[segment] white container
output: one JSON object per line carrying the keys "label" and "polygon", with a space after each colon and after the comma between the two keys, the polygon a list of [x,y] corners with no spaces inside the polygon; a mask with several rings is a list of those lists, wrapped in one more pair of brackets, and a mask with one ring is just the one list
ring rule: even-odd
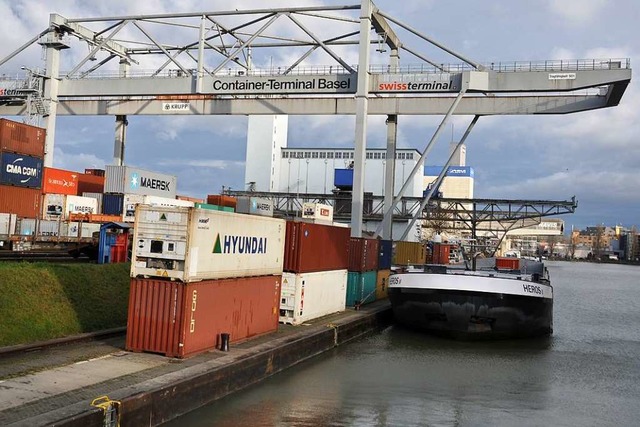
{"label": "white container", "polygon": [[66,218],[71,213],[84,213],[82,214],[90,213],[94,214],[98,213],[97,206],[97,201],[95,198],[87,197],[80,196],[68,195],[65,200],[65,205],[64,212]]}
{"label": "white container", "polygon": [[238,197],[235,211],[238,213],[266,216],[273,217],[274,206],[272,200],[268,198],[250,197]]}
{"label": "white container", "polygon": [[163,197],[145,195],[145,196],[133,194],[128,194],[124,195],[123,204],[123,222],[134,222],[135,218],[135,210],[137,205],[141,204],[153,206],[168,207],[194,207],[194,202]]}
{"label": "white container", "polygon": [[324,221],[333,222],[333,207],[329,205],[317,203],[308,203],[303,203],[302,210],[302,218],[307,218]]}
{"label": "white container", "polygon": [[125,194],[123,197],[122,222],[134,222],[135,218],[135,211],[137,206],[142,203],[144,199],[144,195],[130,194]]}
{"label": "white container", "polygon": [[191,201],[172,198],[145,195],[143,199],[142,203],[146,205],[158,206],[169,207],[194,207],[194,202]]}
{"label": "white container", "polygon": [[147,276],[175,279],[185,282],[195,282],[203,280],[282,274],[285,233],[285,220],[195,208],[149,206],[139,204],[136,214],[131,271],[131,277]]}
{"label": "white container", "polygon": [[42,219],[49,220],[64,220],[66,216],[65,211],[66,195],[62,194],[45,194],[43,197],[42,207],[43,209],[42,215]]}
{"label": "white container", "polygon": [[307,321],[345,310],[346,300],[346,293],[348,270],[333,270],[320,272],[296,274],[283,272],[279,321],[283,323],[298,325]]}
{"label": "white container", "polygon": [[175,176],[153,172],[127,166],[106,165],[105,170],[105,183],[104,192],[109,193],[151,195],[170,198],[174,199],[176,195],[176,188],[177,178]]}
{"label": "white container", "polygon": [[16,214],[0,213],[0,235],[4,235],[8,236],[12,235],[16,233],[16,228],[17,218]]}
{"label": "white container", "polygon": [[103,193],[102,193],[83,192],[82,196],[84,197],[88,197],[93,198],[97,200],[97,213],[102,213],[102,209]]}
{"label": "white container", "polygon": [[52,237],[60,236],[60,231],[64,226],[65,222],[56,220],[40,220],[23,218],[19,221],[18,230],[18,234],[25,236]]}

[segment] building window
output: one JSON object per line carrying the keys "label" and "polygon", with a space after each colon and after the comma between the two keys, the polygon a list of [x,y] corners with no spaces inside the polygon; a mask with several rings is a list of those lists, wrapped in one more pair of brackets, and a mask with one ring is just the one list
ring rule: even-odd
{"label": "building window", "polygon": [[381,159],[381,153],[377,152],[375,153],[374,154],[374,159]]}
{"label": "building window", "polygon": [[354,154],[355,153],[351,152],[349,157],[350,159],[354,159]]}
{"label": "building window", "polygon": [[341,159],[342,157],[342,152],[336,152],[335,154],[335,158],[337,159]]}
{"label": "building window", "polygon": [[283,150],[282,156],[283,154],[283,158],[289,158],[289,153],[284,151]]}
{"label": "building window", "polygon": [[333,159],[334,157],[334,152],[327,152],[326,155],[328,159]]}
{"label": "building window", "polygon": [[366,159],[371,159],[372,157],[372,153],[368,152],[366,154]]}
{"label": "building window", "polygon": [[382,159],[386,159],[386,152],[382,152],[384,153],[381,153]]}
{"label": "building window", "polygon": [[407,159],[408,159],[412,160],[413,158],[413,153],[407,153]]}
{"label": "building window", "polygon": [[318,154],[320,154],[316,151],[315,151],[313,152],[312,153],[312,158],[316,158],[316,159],[318,158]]}
{"label": "building window", "polygon": [[343,152],[343,158],[345,159],[349,159],[349,154],[351,153],[347,152]]}
{"label": "building window", "polygon": [[327,157],[327,153],[323,151],[323,152],[318,153],[321,155],[319,156],[322,160],[323,159]]}
{"label": "building window", "polygon": [[304,153],[304,158],[311,158],[311,152],[307,152],[309,151],[305,152]]}

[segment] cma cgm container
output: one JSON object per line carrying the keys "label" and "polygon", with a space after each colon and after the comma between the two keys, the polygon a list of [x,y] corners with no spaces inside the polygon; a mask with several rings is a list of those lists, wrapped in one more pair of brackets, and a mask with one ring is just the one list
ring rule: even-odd
{"label": "cma cgm container", "polygon": [[388,270],[380,270],[377,272],[376,289],[376,293],[375,295],[377,300],[388,298],[388,285],[389,277],[392,271],[387,269]]}
{"label": "cma cgm container", "polygon": [[349,271],[360,272],[376,270],[378,269],[379,248],[379,241],[376,239],[350,237],[349,256]]}
{"label": "cma cgm container", "polygon": [[90,174],[78,174],[78,189],[77,194],[81,194],[85,192],[96,193],[104,193],[105,178],[103,176],[99,176]]}
{"label": "cma cgm container", "polygon": [[218,280],[209,280],[187,284],[168,280],[131,278],[127,328],[126,349],[132,351],[142,351],[160,353],[170,357],[182,358],[219,347],[221,333],[230,333],[230,342],[235,342],[277,330],[281,276],[263,276]]}
{"label": "cma cgm container", "polygon": [[4,184],[32,188],[41,188],[42,183],[43,159],[36,157],[26,155],[7,152],[2,152],[0,156],[0,166],[1,170],[0,177],[0,184]]}
{"label": "cma cgm container", "polygon": [[79,173],[65,170],[45,167],[43,173],[42,190],[43,194],[55,194],[78,195],[78,179]]}
{"label": "cma cgm container", "polygon": [[12,186],[0,185],[0,212],[16,214],[20,218],[34,218],[39,217],[41,213],[40,206],[42,195],[40,189],[27,188]]}
{"label": "cma cgm container", "polygon": [[376,295],[377,271],[369,271],[367,272],[349,272],[348,275],[346,301],[346,305],[349,306],[361,305],[373,302],[376,300]]}
{"label": "cma cgm container", "polygon": [[282,274],[285,233],[285,221],[280,219],[192,208],[139,205],[136,215],[131,272],[132,277],[144,276],[169,278],[187,282],[214,279]]}
{"label": "cma cgm container", "polygon": [[287,228],[284,258],[284,271],[296,273],[304,273],[347,269],[349,264],[348,250],[349,246],[350,232],[349,228],[303,222],[287,221]]}
{"label": "cma cgm container", "polygon": [[176,193],[176,176],[153,172],[127,166],[123,166],[107,165],[105,171],[105,185],[104,192],[109,193],[150,195],[175,199]]}
{"label": "cma cgm container", "polygon": [[346,301],[347,270],[330,271],[296,274],[283,272],[279,322],[284,323],[298,325],[304,322],[344,310]]}
{"label": "cma cgm container", "polygon": [[44,157],[45,142],[46,134],[45,129],[25,124],[4,119],[0,119],[0,151],[4,151],[17,153],[39,157]]}

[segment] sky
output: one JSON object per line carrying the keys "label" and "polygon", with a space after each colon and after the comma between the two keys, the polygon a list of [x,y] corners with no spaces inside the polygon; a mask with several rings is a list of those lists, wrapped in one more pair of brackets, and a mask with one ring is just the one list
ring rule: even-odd
{"label": "sky", "polygon": [[[578,201],[576,214],[562,216],[568,229],[599,225],[640,225],[640,119],[640,95],[633,79],[618,107],[559,116],[497,116],[481,118],[467,140],[467,164],[475,169],[475,198],[568,200],[574,195]],[[542,60],[631,58],[632,68],[640,50],[640,10],[633,0],[517,0],[403,1],[377,0],[375,5],[388,14],[468,58],[480,63]],[[178,176],[178,194],[200,197],[221,192],[222,186],[244,190],[247,117],[239,116],[129,116],[125,164]],[[176,2],[167,0],[91,2],[64,0],[0,0],[0,14],[3,18],[0,59],[12,52],[47,26],[50,12],[68,17],[87,17],[226,10],[229,3],[217,0]],[[101,168],[113,162],[114,118],[110,116],[61,117],[57,118],[54,167],[81,171],[87,168]],[[301,147],[352,147],[355,134],[355,116],[290,116],[288,146]],[[400,116],[397,147],[423,150],[442,120],[442,116]],[[455,116],[426,160],[427,165],[445,164],[450,142],[460,138],[472,116]],[[0,73],[14,73],[22,66],[43,67],[40,49],[26,51],[0,67]],[[371,116],[368,121],[367,146],[382,149],[386,139],[385,117]],[[279,1],[269,1],[269,7],[358,4],[358,0],[346,1]],[[234,1],[234,9],[263,8],[265,1]],[[345,49],[340,53],[357,63],[357,51]],[[443,53],[425,45],[424,54],[439,58]],[[415,63],[415,58],[402,56],[400,62]],[[285,65],[288,58],[284,55],[274,59]],[[446,62],[460,63],[456,58],[448,57]]]}

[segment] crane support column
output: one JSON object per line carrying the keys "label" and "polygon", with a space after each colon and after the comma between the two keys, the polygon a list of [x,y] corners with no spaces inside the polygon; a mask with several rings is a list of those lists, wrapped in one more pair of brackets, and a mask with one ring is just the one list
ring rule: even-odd
{"label": "crane support column", "polygon": [[370,0],[362,0],[361,5],[358,74],[358,80],[356,96],[356,125],[355,134],[354,167],[351,220],[351,237],[362,237],[362,228],[364,197],[364,165],[366,153],[366,142],[368,107],[369,68],[371,19],[372,5]]}
{"label": "crane support column", "polygon": [[124,166],[124,159],[126,140],[126,134],[128,123],[127,116],[123,115],[117,115],[116,118],[115,136],[114,149],[114,159],[113,164],[119,166]]}

